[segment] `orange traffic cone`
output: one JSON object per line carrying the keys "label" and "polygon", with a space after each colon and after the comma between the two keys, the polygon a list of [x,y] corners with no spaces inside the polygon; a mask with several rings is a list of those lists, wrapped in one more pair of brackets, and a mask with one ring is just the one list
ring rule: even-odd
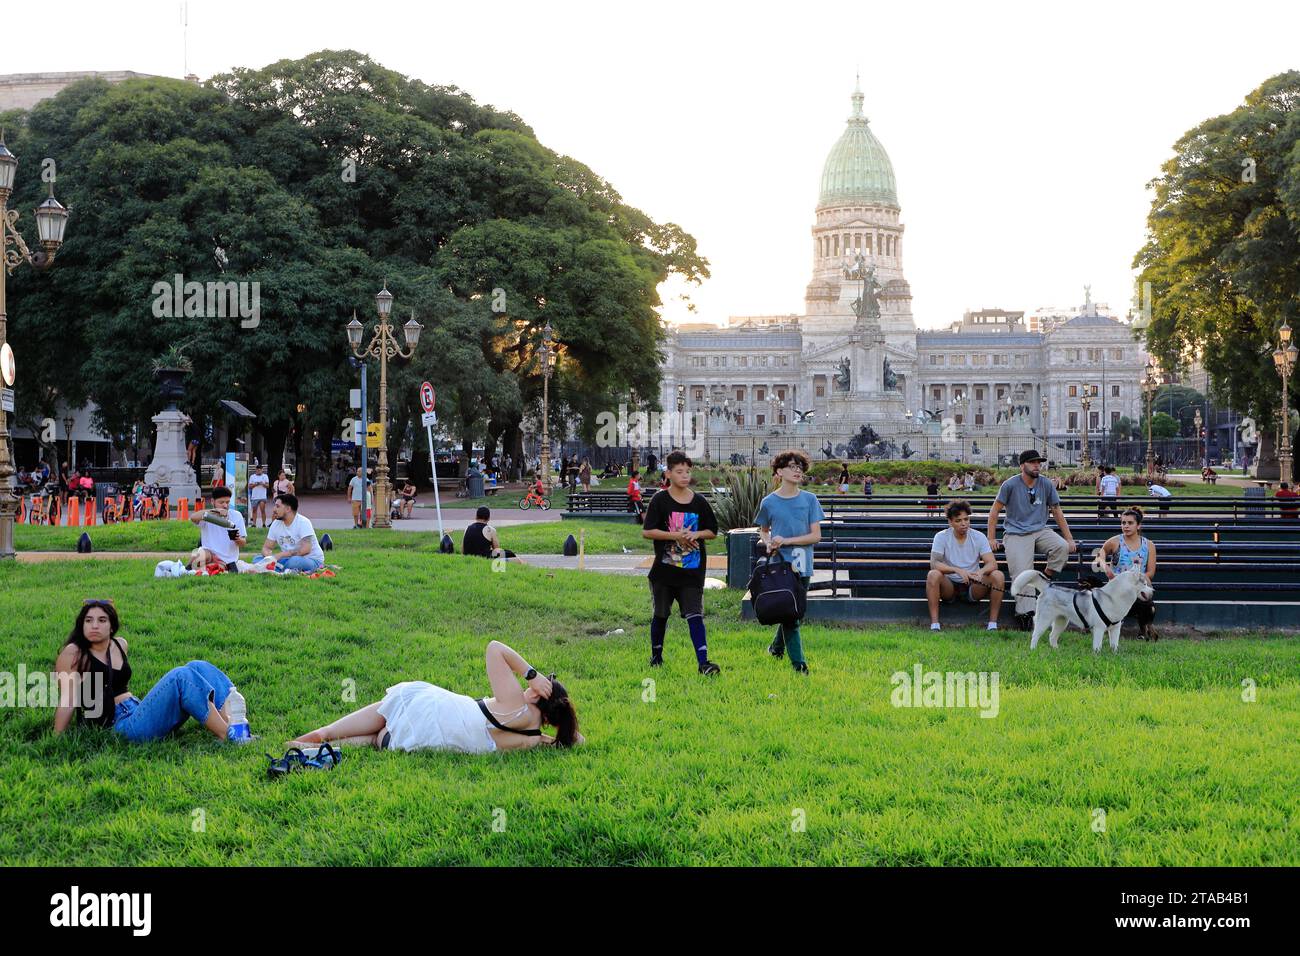
{"label": "orange traffic cone", "polygon": [[25,523],[26,503],[27,499],[24,497],[20,497],[18,503],[18,508],[15,519],[15,522],[19,524]]}
{"label": "orange traffic cone", "polygon": [[74,496],[70,496],[68,503],[68,520],[67,527],[80,526],[80,511],[78,499]]}
{"label": "orange traffic cone", "polygon": [[85,501],[84,523],[87,527],[95,524],[96,518],[96,504],[95,499],[90,498]]}
{"label": "orange traffic cone", "polygon": [[185,498],[180,499],[178,518],[181,520],[189,520],[189,500]]}

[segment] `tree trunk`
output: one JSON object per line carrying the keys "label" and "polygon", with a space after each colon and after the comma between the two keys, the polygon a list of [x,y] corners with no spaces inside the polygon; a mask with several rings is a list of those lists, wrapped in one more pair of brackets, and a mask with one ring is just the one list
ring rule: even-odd
{"label": "tree trunk", "polygon": [[285,442],[289,432],[289,427],[287,423],[279,423],[267,426],[264,430],[267,452],[268,473],[274,481],[279,471],[283,466]]}

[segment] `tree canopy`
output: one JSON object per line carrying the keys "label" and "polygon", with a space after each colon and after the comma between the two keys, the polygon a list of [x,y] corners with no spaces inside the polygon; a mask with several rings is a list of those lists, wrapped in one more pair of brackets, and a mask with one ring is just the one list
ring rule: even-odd
{"label": "tree canopy", "polygon": [[[195,365],[184,407],[196,419],[217,414],[223,397],[252,407],[273,449],[288,432],[335,434],[353,384],[344,329],[354,310],[372,333],[375,293],[386,279],[399,327],[412,311],[426,329],[413,361],[389,365],[390,452],[417,411],[416,382],[426,377],[438,386],[440,418],[466,437],[504,438],[519,449],[521,419],[542,393],[537,349],[548,321],[560,352],[550,390],[559,408],[586,417],[635,393],[656,394],[660,342],[658,286],[673,273],[697,282],[709,274],[692,237],[625,204],[612,186],[580,162],[547,149],[518,115],[483,105],[453,86],[431,86],[398,74],[353,51],[326,51],[256,69],[237,69],[201,85],[171,79],[83,80],[33,109],[5,115],[10,147],[24,162],[12,207],[30,210],[43,196],[38,159],[56,158],[58,195],[72,213],[55,269],[11,279],[9,335],[23,361],[17,396],[20,418],[50,415],[59,397],[74,406],[93,399],[103,428],[116,437],[147,421],[160,407],[149,366],[166,347],[179,343]],[[188,281],[259,283],[261,317],[252,327],[235,317],[156,315],[154,286],[177,275]]]}
{"label": "tree canopy", "polygon": [[1290,71],[1267,80],[1229,114],[1208,119],[1179,139],[1160,176],[1150,184],[1155,193],[1148,219],[1148,242],[1135,258],[1141,282],[1150,282],[1153,302],[1147,334],[1148,349],[1168,368],[1180,366],[1188,355],[1200,353],[1219,400],[1257,415],[1264,422],[1276,421],[1280,382],[1271,357],[1282,321],[1300,327],[1300,71]]}

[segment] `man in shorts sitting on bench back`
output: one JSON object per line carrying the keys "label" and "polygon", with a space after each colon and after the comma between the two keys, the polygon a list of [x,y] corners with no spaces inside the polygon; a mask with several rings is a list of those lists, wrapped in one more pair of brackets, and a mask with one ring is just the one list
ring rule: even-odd
{"label": "man in shorts sitting on bench back", "polygon": [[939,602],[958,600],[977,605],[985,596],[989,598],[989,615],[987,630],[996,630],[1005,584],[1005,576],[997,567],[996,559],[986,535],[971,527],[971,506],[963,499],[951,501],[946,510],[949,527],[935,535],[931,548],[930,567],[926,581],[926,591],[932,631],[939,631]]}

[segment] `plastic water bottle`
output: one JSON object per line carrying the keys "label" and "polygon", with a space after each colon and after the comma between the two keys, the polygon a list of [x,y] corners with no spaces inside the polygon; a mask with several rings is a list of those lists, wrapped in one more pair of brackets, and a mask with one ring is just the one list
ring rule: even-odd
{"label": "plastic water bottle", "polygon": [[232,684],[226,703],[229,714],[228,740],[237,743],[246,743],[252,740],[247,715],[246,700]]}

